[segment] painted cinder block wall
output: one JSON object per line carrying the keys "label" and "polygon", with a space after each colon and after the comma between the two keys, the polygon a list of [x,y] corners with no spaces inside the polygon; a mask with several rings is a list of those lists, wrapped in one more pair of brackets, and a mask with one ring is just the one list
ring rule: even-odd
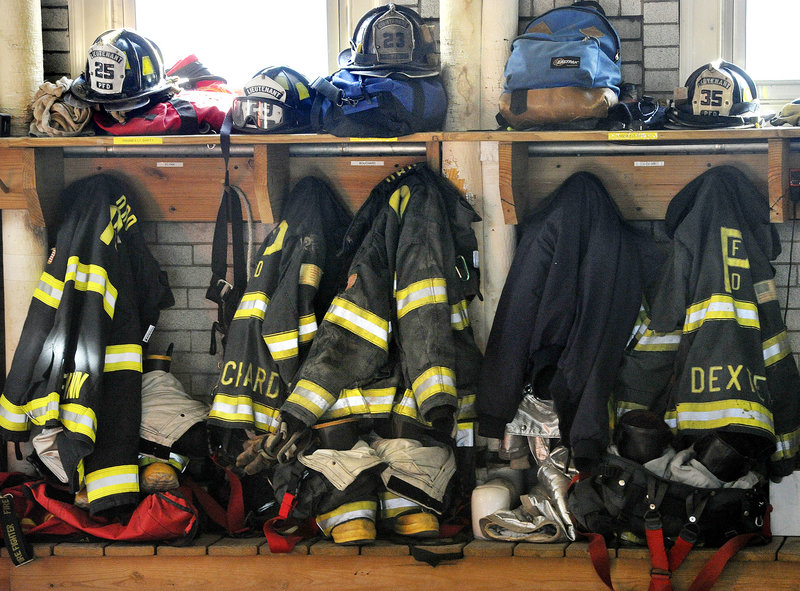
{"label": "painted cinder block wall", "polygon": [[[204,298],[210,275],[209,269],[213,223],[167,223],[143,222],[142,227],[153,252],[168,273],[177,302],[172,309],[165,311],[152,342],[153,352],[163,351],[170,342],[175,342],[173,371],[192,395],[210,401],[211,390],[217,378],[219,358],[209,355],[210,327],[216,316],[215,306]],[[684,82],[679,79],[679,20],[680,8],[678,0],[599,0],[607,15],[622,39],[623,79],[637,85],[641,93],[667,100],[673,88]],[[53,80],[69,73],[67,0],[41,0],[44,52],[45,79]],[[800,290],[798,279],[799,269],[792,272],[787,322],[794,352],[800,352]],[[778,224],[784,252],[776,262],[777,278],[782,306],[789,286],[789,253],[791,246],[791,223]],[[520,33],[531,18],[553,8],[571,4],[572,0],[519,0]],[[415,8],[434,29],[438,38],[439,0],[402,0],[398,3]],[[636,222],[663,242],[667,241],[662,222]],[[256,224],[256,244],[266,236],[268,227]],[[798,232],[794,261],[800,261],[800,232]]]}

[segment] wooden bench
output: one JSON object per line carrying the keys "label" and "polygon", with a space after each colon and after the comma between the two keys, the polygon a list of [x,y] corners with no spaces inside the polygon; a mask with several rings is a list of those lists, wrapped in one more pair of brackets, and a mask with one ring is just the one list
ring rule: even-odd
{"label": "wooden bench", "polygon": [[[266,590],[375,591],[383,589],[416,591],[521,590],[575,590],[606,589],[592,569],[586,542],[551,544],[514,543],[474,540],[467,543],[425,548],[442,552],[463,550],[464,558],[444,561],[434,568],[411,557],[410,546],[380,540],[368,546],[338,546],[329,541],[317,539],[299,544],[291,554],[271,554],[264,538],[229,538],[203,534],[190,546],[118,543],[35,543],[36,560],[15,568],[4,549],[0,552],[0,589],[23,591],[88,589],[125,591],[226,589],[231,590]],[[796,590],[800,585],[800,538],[775,537],[769,544],[745,548],[729,562],[714,588],[722,590],[743,589]],[[612,578],[618,591],[647,589],[649,579],[649,560],[646,548],[610,549]],[[672,578],[676,591],[685,589],[714,550],[700,548],[693,551]]]}

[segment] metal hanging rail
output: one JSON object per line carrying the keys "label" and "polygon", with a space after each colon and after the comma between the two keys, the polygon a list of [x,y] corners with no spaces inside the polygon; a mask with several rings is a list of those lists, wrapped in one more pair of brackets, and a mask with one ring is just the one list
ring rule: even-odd
{"label": "metal hanging rail", "polygon": [[[755,142],[715,143],[653,143],[637,144],[605,142],[532,142],[528,144],[528,155],[533,156],[545,156],[636,155],[659,154],[665,155],[720,154],[762,153],[768,152],[768,143],[764,141]],[[790,142],[790,151],[800,151],[800,142]]]}
{"label": "metal hanging rail", "polygon": [[[152,145],[138,146],[68,146],[63,148],[64,158],[132,157],[199,158],[221,158],[221,150],[218,144],[203,145],[172,146],[166,145],[156,146]],[[370,156],[426,156],[426,147],[424,143],[403,143],[394,145],[363,143],[356,144],[305,144],[289,145],[289,156],[305,157]],[[252,145],[235,145],[231,145],[231,157],[252,158],[254,151]]]}

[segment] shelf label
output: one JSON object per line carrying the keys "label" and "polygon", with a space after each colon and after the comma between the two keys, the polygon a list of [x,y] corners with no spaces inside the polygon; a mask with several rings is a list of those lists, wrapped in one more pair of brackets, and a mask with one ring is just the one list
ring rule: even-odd
{"label": "shelf label", "polygon": [[661,167],[665,166],[665,161],[634,161],[634,167]]}
{"label": "shelf label", "polygon": [[350,142],[397,142],[399,138],[395,137],[386,138],[378,137],[376,138],[372,137],[350,137]]}
{"label": "shelf label", "polygon": [[608,140],[651,140],[658,139],[658,132],[652,131],[630,132],[608,132]]}
{"label": "shelf label", "polygon": [[130,137],[113,137],[113,145],[148,145],[163,144],[163,137],[145,137],[134,136]]}
{"label": "shelf label", "polygon": [[184,166],[183,162],[172,162],[160,161],[156,163],[156,167],[159,168],[179,168]]}
{"label": "shelf label", "polygon": [[385,161],[372,160],[355,160],[350,162],[351,166],[383,166]]}

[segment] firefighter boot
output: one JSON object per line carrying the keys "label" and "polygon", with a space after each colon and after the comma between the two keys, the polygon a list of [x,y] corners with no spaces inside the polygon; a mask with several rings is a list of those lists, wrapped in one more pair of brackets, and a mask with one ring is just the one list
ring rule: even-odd
{"label": "firefighter boot", "polygon": [[435,514],[424,512],[408,514],[397,516],[393,523],[393,529],[396,534],[418,538],[434,538],[439,536],[439,524],[438,519]]}
{"label": "firefighter boot", "polygon": [[140,482],[142,491],[146,493],[151,493],[174,489],[179,487],[178,473],[173,467],[164,462],[154,462],[144,467],[141,473]]}
{"label": "firefighter boot", "polygon": [[342,545],[358,545],[371,543],[375,541],[376,537],[376,531],[375,524],[371,519],[365,518],[358,518],[340,524],[334,527],[331,533],[334,543]]}

